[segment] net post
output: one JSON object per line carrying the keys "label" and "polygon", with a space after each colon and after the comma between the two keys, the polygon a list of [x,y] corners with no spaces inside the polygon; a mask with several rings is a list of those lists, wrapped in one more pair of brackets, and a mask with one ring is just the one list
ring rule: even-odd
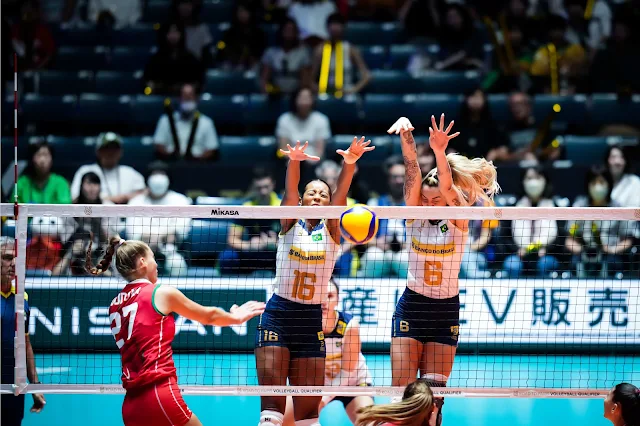
{"label": "net post", "polygon": [[28,227],[28,207],[21,206],[21,215],[17,217],[16,224],[15,238],[16,244],[16,269],[15,286],[16,290],[15,301],[16,327],[16,333],[14,339],[14,356],[15,360],[14,379],[14,394],[18,395],[26,390],[27,386],[27,373],[26,354],[25,331],[25,315],[24,304],[26,265],[26,243]]}

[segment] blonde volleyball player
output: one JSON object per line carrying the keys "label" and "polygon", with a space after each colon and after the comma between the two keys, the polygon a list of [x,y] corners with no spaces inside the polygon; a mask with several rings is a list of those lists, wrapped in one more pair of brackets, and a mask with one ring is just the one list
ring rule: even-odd
{"label": "blonde volleyball player", "polygon": [[[312,219],[282,219],[277,249],[276,291],[269,301],[257,329],[255,351],[258,381],[261,386],[286,386],[288,380],[292,386],[322,386],[324,382],[325,343],[323,333],[321,304],[326,294],[328,286],[340,248],[339,219],[326,220]],[[288,151],[280,151],[289,158],[284,195],[281,206],[346,206],[347,196],[355,170],[355,163],[364,153],[375,148],[363,139],[354,139],[347,151],[335,151],[343,157],[344,162],[335,192],[331,193],[329,186],[321,180],[313,180],[307,184],[301,198],[298,191],[301,161],[320,159],[305,153],[308,142],[301,146],[299,141],[293,148],[287,144]],[[318,409],[321,398],[317,396],[297,396],[293,398],[295,426],[319,426]],[[286,396],[262,396],[261,401],[261,410],[259,426],[282,426],[286,403]]]}
{"label": "blonde volleyball player", "polygon": [[[406,220],[407,239],[410,243],[407,286],[396,307],[393,319],[391,353],[393,386],[405,386],[414,381],[419,370],[422,378],[427,379],[431,387],[444,387],[452,370],[458,342],[460,304],[459,300],[458,277],[460,266],[468,235],[468,220]],[[460,133],[449,135],[453,122],[445,129],[443,113],[439,128],[433,115],[429,143],[436,157],[436,168],[432,169],[423,180],[417,159],[416,146],[412,134],[413,126],[407,118],[400,118],[387,132],[400,135],[405,168],[404,198],[407,206],[472,206],[479,198],[489,202],[499,189],[496,170],[492,163],[481,158],[469,159],[461,155],[444,153],[450,141]]]}

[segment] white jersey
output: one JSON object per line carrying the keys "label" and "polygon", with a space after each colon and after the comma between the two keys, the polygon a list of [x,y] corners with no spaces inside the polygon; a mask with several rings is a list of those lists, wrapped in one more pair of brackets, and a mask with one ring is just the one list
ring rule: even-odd
{"label": "white jersey", "polygon": [[[332,379],[325,376],[325,386],[368,386],[373,384],[371,376],[364,356],[360,351],[358,364],[355,370],[348,372],[342,369],[340,374]],[[326,361],[342,359],[343,353],[343,342],[345,333],[348,325],[353,318],[352,315],[338,311],[338,321],[334,330],[330,333],[325,335],[326,355]],[[348,382],[343,381],[346,377]]]}
{"label": "white jersey", "polygon": [[428,220],[407,220],[406,225],[407,239],[410,243],[409,252],[409,262],[407,287],[412,290],[424,296],[435,299],[444,299],[453,297],[459,294],[458,277],[462,259],[468,236],[468,232],[464,232],[447,220],[440,220],[434,225]]}
{"label": "white jersey", "polygon": [[304,222],[300,219],[289,231],[284,234],[279,235],[277,250],[275,288],[275,293],[282,297],[295,302],[305,304],[320,304],[328,290],[328,284],[331,277],[340,247],[332,238],[323,219],[312,231],[308,231]]}

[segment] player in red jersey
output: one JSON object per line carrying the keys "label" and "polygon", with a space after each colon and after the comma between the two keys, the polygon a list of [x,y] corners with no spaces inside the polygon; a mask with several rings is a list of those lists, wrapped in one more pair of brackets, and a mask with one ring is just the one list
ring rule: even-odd
{"label": "player in red jersey", "polygon": [[110,242],[104,257],[95,268],[91,268],[91,246],[88,250],[86,268],[91,274],[98,275],[108,269],[114,254],[116,258],[116,269],[129,283],[113,300],[109,309],[111,329],[122,357],[122,380],[126,393],[122,411],[125,426],[199,426],[202,424],[186,405],[179,391],[171,344],[175,334],[174,313],[206,325],[225,326],[241,324],[262,313],[265,307],[264,303],[251,301],[240,306],[234,305],[229,312],[217,307],[206,307],[192,301],[176,288],[156,284],[158,277],[156,260],[148,245],[140,241],[126,241],[114,236]]}

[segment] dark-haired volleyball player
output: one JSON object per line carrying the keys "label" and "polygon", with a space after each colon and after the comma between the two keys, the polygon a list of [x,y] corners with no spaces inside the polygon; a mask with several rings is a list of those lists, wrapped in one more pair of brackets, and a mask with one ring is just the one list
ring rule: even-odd
{"label": "dark-haired volleyball player", "polygon": [[[288,381],[293,386],[322,386],[324,382],[325,343],[323,333],[321,303],[325,296],[340,248],[339,219],[323,220],[308,218],[304,219],[282,219],[278,242],[275,293],[268,302],[257,329],[255,350],[258,381],[260,385],[275,386],[286,386]],[[308,142],[301,146],[299,141],[293,148],[287,144],[288,151],[280,151],[289,158],[284,195],[281,206],[346,206],[348,192],[355,170],[355,164],[363,153],[374,149],[364,137],[359,140],[355,138],[347,151],[336,151],[345,159],[334,194],[322,180],[313,180],[306,185],[301,197],[298,191],[301,161],[320,159],[305,153]],[[320,396],[293,397],[295,426],[319,426],[318,411]],[[286,404],[286,396],[262,396],[259,426],[282,426]]]}
{"label": "dark-haired volleyball player", "polygon": [[[406,220],[407,239],[410,243],[407,286],[396,307],[393,319],[391,353],[393,386],[404,386],[416,380],[417,371],[434,387],[444,387],[452,370],[458,342],[459,313],[460,307],[458,281],[460,266],[468,235],[468,220]],[[470,159],[457,154],[445,154],[449,141],[460,133],[449,135],[453,122],[445,129],[443,113],[438,127],[433,116],[430,131],[430,145],[436,157],[436,166],[423,180],[418,162],[415,143],[411,132],[413,127],[407,118],[400,118],[387,132],[400,134],[402,151],[405,165],[405,183],[404,198],[407,206],[471,206],[479,199],[489,201],[499,189],[496,170],[492,163],[480,158]]]}
{"label": "dark-haired volleyball player", "polygon": [[629,383],[620,383],[611,389],[604,402],[604,417],[612,422],[613,426],[640,426],[640,388]]}
{"label": "dark-haired volleyball player", "polygon": [[147,244],[140,241],[126,241],[114,236],[110,242],[105,255],[96,268],[91,268],[91,246],[87,252],[87,271],[97,276],[107,270],[114,255],[117,270],[128,283],[111,302],[109,309],[110,326],[122,359],[122,382],[126,392],[122,412],[125,426],[156,426],[165,425],[184,426],[199,426],[202,424],[186,405],[179,390],[171,345],[175,334],[174,313],[206,325],[226,326],[243,323],[264,312],[264,303],[248,302],[239,307],[235,305],[228,312],[216,307],[206,307],[192,301],[176,288],[157,284],[157,266],[153,253]]}

